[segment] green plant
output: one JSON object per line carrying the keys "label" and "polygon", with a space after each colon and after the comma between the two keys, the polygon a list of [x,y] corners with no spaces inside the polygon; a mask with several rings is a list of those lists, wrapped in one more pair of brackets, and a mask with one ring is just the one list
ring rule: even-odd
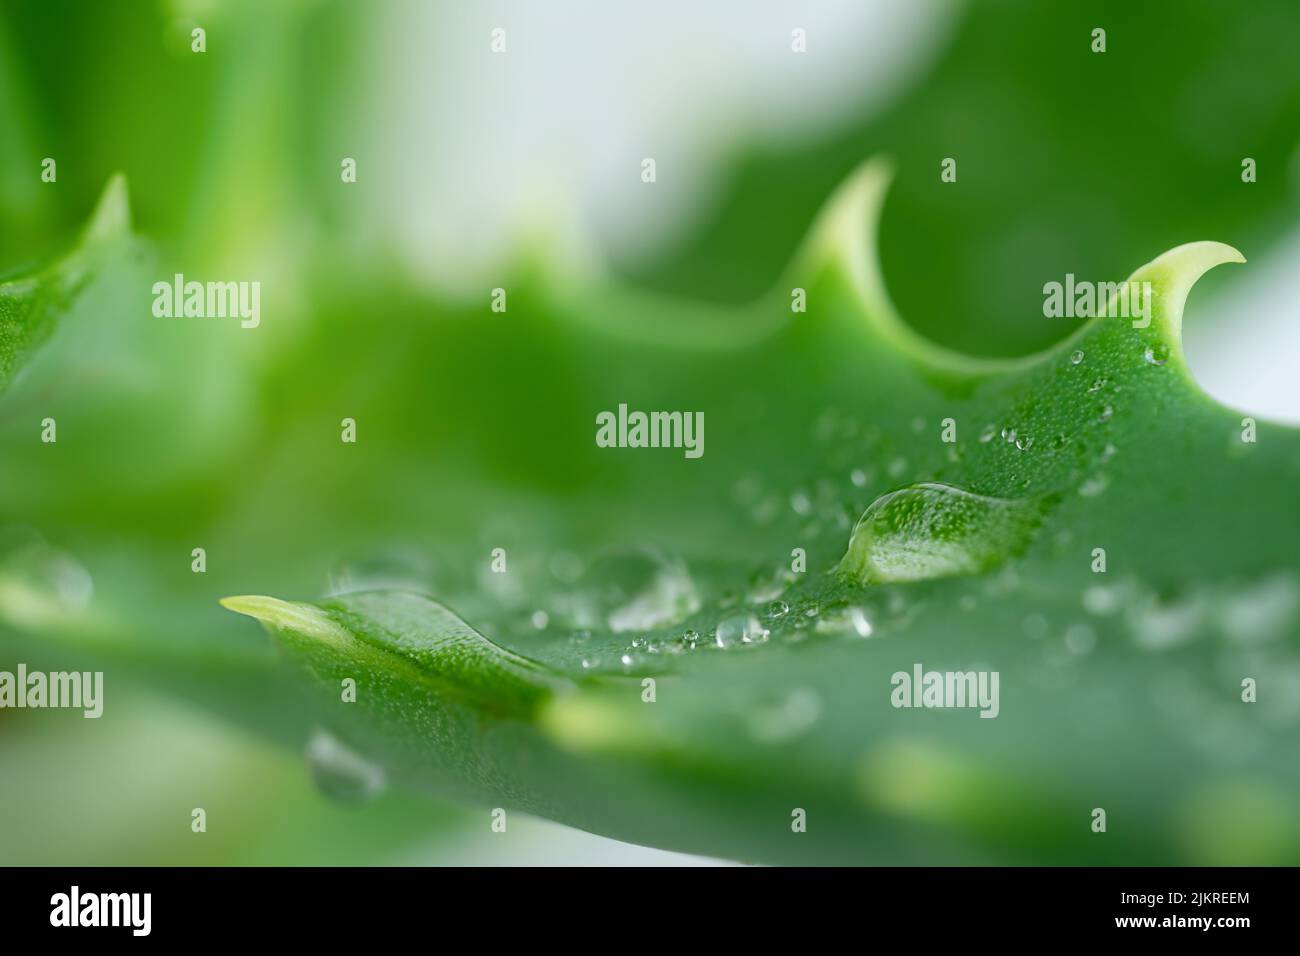
{"label": "green plant", "polygon": [[[1182,359],[1180,333],[1186,295],[1203,271],[1242,258],[1231,247],[1202,241],[1174,249],[1133,273],[1154,290],[1150,327],[1099,317],[1047,353],[1007,363],[962,359],[919,340],[892,313],[876,268],[870,233],[888,177],[878,163],[859,172],[832,203],[784,283],[750,310],[674,324],[671,305],[598,296],[600,315],[557,315],[551,332],[570,337],[623,318],[605,375],[616,380],[634,361],[657,366],[656,381],[628,389],[643,407],[704,407],[715,452],[698,462],[642,451],[610,500],[548,503],[549,522],[507,533],[523,590],[495,600],[472,591],[432,593],[466,615],[405,587],[365,588],[307,604],[244,596],[224,603],[265,623],[318,691],[317,718],[407,783],[543,815],[627,840],[748,860],[889,862],[961,860],[1115,862],[1295,860],[1300,852],[1293,708],[1284,683],[1296,674],[1297,517],[1287,503],[1300,465],[1296,432],[1246,420],[1200,394]],[[1001,672],[1003,704],[995,722],[964,712],[912,712],[891,706],[891,675],[919,664],[962,671],[982,666]],[[564,586],[538,559],[553,528],[592,520],[617,533],[594,534],[589,556],[635,528],[686,564],[649,551]],[[789,314],[788,288],[807,289],[808,313]],[[1243,678],[1267,687],[1258,704],[1242,703]],[[1093,808],[1109,809],[1109,833],[1091,832]],[[357,704],[340,704],[339,685],[356,680]],[[807,811],[807,833],[791,832],[793,809]],[[794,548],[806,552],[806,574],[791,571]],[[542,629],[526,622],[530,608],[541,608]],[[955,427],[955,442],[940,439],[945,419]]]}

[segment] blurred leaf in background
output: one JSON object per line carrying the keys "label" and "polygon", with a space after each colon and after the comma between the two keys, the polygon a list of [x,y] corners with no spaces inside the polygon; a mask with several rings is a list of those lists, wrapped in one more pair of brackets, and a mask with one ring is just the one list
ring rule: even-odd
{"label": "blurred leaf in background", "polygon": [[[654,261],[619,261],[641,290],[560,255],[559,220],[508,237],[511,260],[488,266],[499,277],[475,293],[429,287],[382,197],[406,187],[374,175],[426,100],[476,108],[415,68],[471,69],[446,52],[485,38],[492,11],[340,3],[9,3],[0,14],[0,273],[20,279],[59,259],[114,174],[125,174],[137,236],[104,260],[0,402],[0,663],[108,669],[111,714],[98,722],[3,717],[4,846],[15,860],[81,859],[52,812],[33,830],[29,821],[49,794],[92,786],[79,763],[29,776],[35,753],[79,752],[93,733],[130,749],[142,723],[173,720],[171,708],[133,690],[136,680],[222,716],[239,732],[181,724],[206,768],[204,792],[256,794],[258,805],[238,834],[214,828],[209,843],[95,845],[91,859],[249,862],[370,861],[462,818],[441,804],[423,814],[397,796],[362,817],[343,817],[308,795],[302,753],[321,729],[312,691],[254,629],[218,607],[218,598],[248,593],[327,601],[374,587],[436,594],[489,638],[542,645],[562,638],[563,595],[611,569],[662,578],[645,553],[676,555],[716,608],[755,589],[749,578],[810,519],[799,509],[836,505],[843,524],[881,491],[948,469],[911,425],[932,426],[947,406],[900,407],[868,380],[848,307],[825,308],[843,339],[794,330],[777,353],[732,348],[739,335],[757,344],[781,319],[765,297],[825,199],[864,157],[888,153],[898,173],[879,218],[881,275],[874,315],[890,314],[885,284],[908,322],[937,342],[971,354],[1020,355],[1064,338],[1070,324],[1042,319],[1042,282],[1069,273],[1114,280],[1187,239],[1221,239],[1255,255],[1294,228],[1300,82],[1288,59],[1300,17],[1291,3],[1181,5],[1176,29],[1166,7],[989,2],[956,8],[950,43],[925,75],[867,116],[847,111],[838,132],[759,151],[738,140],[722,197],[699,229]],[[1226,548],[1202,576],[1154,571],[1147,617],[1216,601],[1201,622],[1221,619],[1252,586],[1285,603],[1288,545],[1282,516],[1257,547]],[[867,831],[889,860],[987,859],[990,844],[1081,852],[1032,828],[1007,834],[981,815],[913,795],[911,829]],[[591,445],[592,414],[622,403],[707,409],[709,452],[700,463],[602,454]],[[150,285],[174,274],[262,282],[266,323],[252,332],[221,320],[159,320],[150,313]],[[638,762],[563,761],[569,789],[586,779],[677,805],[673,834],[620,820],[620,836],[693,848],[716,819],[690,803],[698,778],[637,787],[656,771]],[[954,592],[934,598],[934,648],[1020,639],[1034,608],[1009,604],[973,631]],[[1247,862],[1292,852],[1289,777],[1243,786],[1262,828],[1239,841]],[[1132,720],[1142,742],[1223,663],[1206,637]],[[879,752],[923,782],[958,775],[952,789],[988,796],[1017,780],[905,747]],[[832,658],[841,681],[854,679],[858,648],[792,654],[780,679],[813,681]],[[386,44],[419,14],[446,18],[418,64],[394,57]],[[1203,522],[1235,527],[1241,491],[1207,468]],[[773,773],[767,752],[733,778],[715,778],[705,804],[716,810]],[[1092,678],[1081,709],[1134,686],[1123,656]],[[695,685],[705,723],[743,680],[721,671]],[[126,799],[104,812],[125,833],[152,826],[160,806]],[[861,738],[860,714],[827,707],[819,719],[838,744]],[[826,523],[809,567],[838,561],[850,529]],[[406,80],[403,103],[377,96],[367,79],[384,65]],[[815,435],[859,428],[852,451],[827,458]],[[1020,724],[1024,774],[1053,744]],[[1192,453],[1183,447],[1159,468],[1126,451],[1115,467],[1162,474]],[[263,844],[264,815],[295,815],[295,835]],[[1242,802],[1209,784],[1187,815]],[[1289,436],[1277,431],[1267,459],[1285,476]],[[496,546],[511,554],[511,575],[492,575],[486,560]],[[1219,721],[1217,760],[1231,760],[1237,738]],[[1110,44],[1104,56],[1089,51],[1090,31],[1104,20]],[[488,288],[508,285],[508,314],[488,310]],[[360,156],[358,182],[340,185],[340,159]],[[1243,155],[1268,173],[1248,188],[1240,179]],[[1282,503],[1250,485],[1255,517]],[[285,745],[277,758],[242,736],[247,730]],[[40,443],[38,423],[58,420],[58,444]],[[57,185],[38,179],[45,156],[58,158]],[[1230,841],[1178,851],[1213,860]],[[165,797],[182,822],[197,797]],[[940,183],[940,160],[957,158],[957,182]],[[338,440],[343,418],[357,421],[357,445]],[[1042,790],[1026,789],[1033,811],[1056,805]],[[203,23],[207,52],[191,52],[190,30]],[[1214,591],[1213,575],[1229,575],[1242,591]],[[206,549],[206,573],[191,572],[193,548]],[[457,140],[455,122],[433,130],[442,143]],[[1115,766],[1146,764],[1139,745]],[[343,840],[338,856],[312,855],[331,840]],[[1154,565],[1170,544],[1147,537]],[[773,790],[752,811],[781,809]],[[1293,628],[1273,652],[1294,654]]]}

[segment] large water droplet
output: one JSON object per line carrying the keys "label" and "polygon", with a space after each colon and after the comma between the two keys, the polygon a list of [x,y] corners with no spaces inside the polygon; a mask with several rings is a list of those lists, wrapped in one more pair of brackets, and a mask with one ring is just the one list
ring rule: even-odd
{"label": "large water droplet", "polygon": [[306,751],[312,778],[318,789],[331,798],[351,802],[370,800],[382,793],[386,786],[386,776],[382,768],[368,760],[326,731],[318,730],[309,740]]}
{"label": "large water droplet", "polygon": [[1046,498],[1008,499],[978,495],[953,486],[936,483],[922,483],[883,495],[870,504],[855,526],[847,551],[839,565],[839,572],[863,584],[921,580],[984,572],[1023,551],[1042,520]]}
{"label": "large water droplet", "polygon": [[729,648],[744,644],[756,644],[766,642],[770,633],[764,629],[756,617],[750,614],[735,614],[721,620],[714,631],[714,644],[720,648]]}

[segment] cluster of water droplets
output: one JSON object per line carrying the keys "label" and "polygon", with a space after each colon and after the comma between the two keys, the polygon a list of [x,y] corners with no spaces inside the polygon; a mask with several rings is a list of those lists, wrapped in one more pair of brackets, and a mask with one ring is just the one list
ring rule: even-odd
{"label": "cluster of water droplets", "polygon": [[[852,532],[839,572],[871,587],[871,600],[818,600],[815,586],[785,570],[757,573],[745,587],[721,588],[703,599],[683,561],[655,553],[607,558],[566,574],[575,582],[568,603],[533,611],[527,620],[537,630],[568,627],[575,643],[594,647],[582,664],[588,670],[638,671],[676,655],[741,649],[804,640],[815,634],[842,634],[864,639],[879,633],[882,619],[895,612],[879,591],[888,584],[985,573],[1023,551],[1039,527],[1049,499],[1025,491],[1022,497],[987,497],[950,484],[930,480],[896,487],[915,468],[878,427],[832,406],[813,422],[813,440],[825,446],[822,459],[831,463],[836,476],[783,486],[771,484],[760,472],[743,473],[732,483],[732,501],[754,524],[790,526],[793,540],[811,545]],[[1056,460],[1081,497],[1097,497],[1111,484],[1106,468],[1118,449],[1106,436],[1122,387],[1111,374],[1093,369],[1084,348],[1067,352],[1064,367],[1073,375],[1084,414],[1072,433],[1031,434],[1025,423],[1038,420],[1028,407],[1017,419],[987,423],[977,434],[978,443],[1006,445],[1022,456],[1043,453]],[[1077,657],[1091,653],[1098,640],[1089,623],[1078,620],[1061,631],[1064,653]],[[1168,361],[1169,349],[1160,343],[1142,347],[1143,365],[1158,368]],[[592,634],[629,634],[631,638],[611,652]],[[1031,478],[1011,475],[1016,488],[1031,488]],[[701,619],[698,610],[706,605],[717,609],[710,619]],[[894,489],[870,499],[866,491],[882,486]],[[910,425],[921,433],[928,423],[919,416]]]}

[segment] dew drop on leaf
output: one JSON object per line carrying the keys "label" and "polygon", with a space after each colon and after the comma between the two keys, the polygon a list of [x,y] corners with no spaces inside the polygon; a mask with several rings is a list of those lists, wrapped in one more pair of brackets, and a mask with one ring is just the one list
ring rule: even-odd
{"label": "dew drop on leaf", "polygon": [[923,580],[988,571],[1024,550],[1040,524],[1046,502],[1043,498],[1009,499],[978,495],[953,486],[937,483],[921,483],[883,495],[871,503],[858,521],[838,573],[862,584]]}
{"label": "dew drop on leaf", "polygon": [[1143,354],[1144,361],[1152,365],[1161,366],[1165,364],[1168,358],[1169,350],[1167,346],[1163,344],[1159,344],[1146,347]]}
{"label": "dew drop on leaf", "polygon": [[764,643],[768,638],[768,633],[752,614],[738,613],[722,619],[714,631],[714,644],[720,648],[729,648],[744,644]]}
{"label": "dew drop on leaf", "polygon": [[789,605],[783,601],[774,601],[769,604],[766,612],[768,617],[773,619],[784,617],[790,610]]}

